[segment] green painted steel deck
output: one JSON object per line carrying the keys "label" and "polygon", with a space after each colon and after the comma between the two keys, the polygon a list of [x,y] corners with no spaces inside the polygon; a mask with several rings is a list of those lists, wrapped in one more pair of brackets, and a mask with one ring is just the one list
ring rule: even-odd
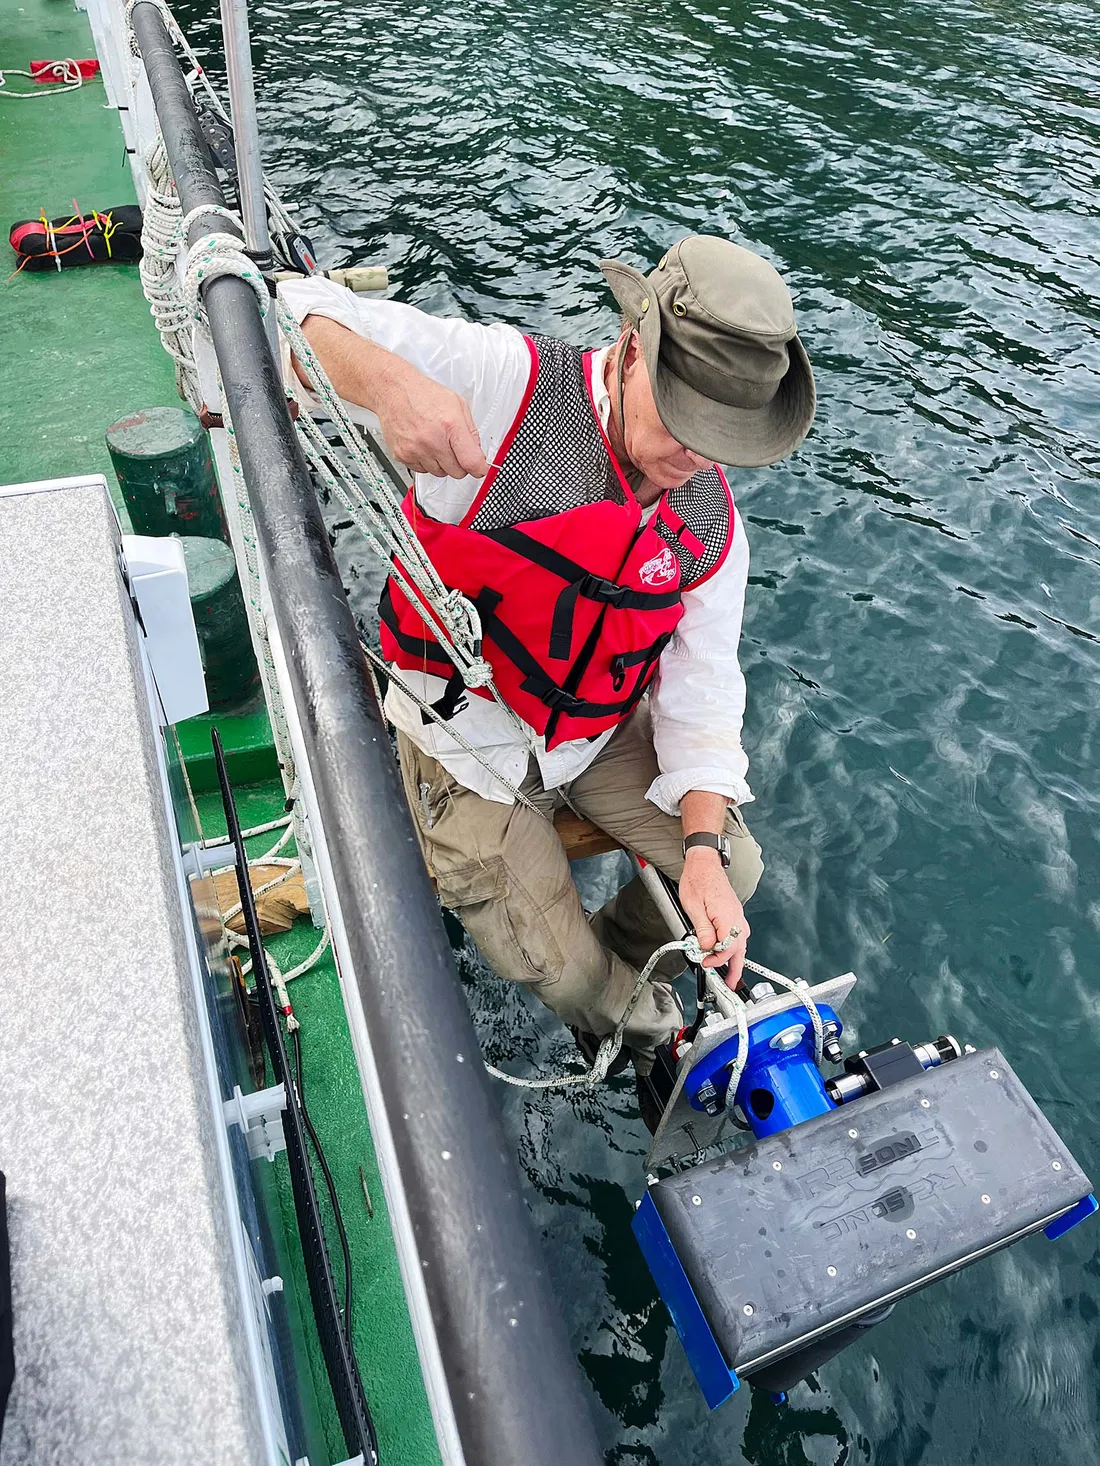
{"label": "green painted steel deck", "polygon": [[[161,348],[140,288],[137,265],[91,266],[0,280],[0,485],[102,471],[126,527],[129,522],[105,442],[107,427],[125,416],[156,405],[179,406],[171,362]],[[439,1459],[334,963],[330,954],[290,989],[301,1027],[306,1100],[335,1176],[353,1258],[355,1347],[385,1466],[433,1466]],[[99,79],[74,92],[33,102],[0,102],[0,248],[8,253],[8,275],[16,266],[6,238],[12,222],[44,212],[51,218],[71,211],[133,203],[135,195],[118,119],[108,108]],[[178,737],[206,837],[225,832],[210,745],[210,727],[220,728],[245,828],[280,816],[285,801],[266,711],[258,699],[233,713],[198,717],[178,726]],[[66,0],[8,0],[0,9],[0,66],[26,68],[31,59],[91,56],[95,53],[86,19]],[[301,1321],[331,1460],[346,1456],[311,1318]],[[271,941],[275,957],[285,971],[315,948],[319,935],[307,919]],[[285,1155],[273,1164],[290,1255],[300,1258]],[[250,842],[250,855],[269,849],[275,837],[262,836]],[[328,1239],[339,1271],[336,1231]],[[298,1296],[308,1296],[299,1263]],[[12,78],[12,87],[31,86],[26,78]],[[364,1181],[374,1212],[368,1217]]]}
{"label": "green painted steel deck", "polygon": [[[160,345],[139,285],[137,265],[98,265],[32,274],[25,270],[9,280],[17,265],[7,239],[12,222],[46,213],[48,219],[72,213],[74,197],[81,211],[135,203],[136,197],[117,114],[105,108],[104,84],[98,78],[70,93],[30,101],[0,101],[0,250],[7,262],[0,278],[0,318],[4,348],[0,354],[0,484],[103,471],[119,509],[122,503],[103,437],[109,424],[148,405],[179,405],[172,364]],[[93,56],[94,51],[87,19],[66,0],[6,0],[0,7],[0,65],[27,69],[31,59]],[[14,77],[11,89],[29,89],[29,79]]]}
{"label": "green painted steel deck", "polygon": [[[433,1466],[439,1458],[404,1296],[357,1070],[344,1013],[337,972],[330,953],[316,967],[288,986],[290,999],[301,1028],[304,1093],[309,1112],[321,1136],[338,1191],[352,1259],[353,1287],[353,1336],[365,1390],[378,1430],[382,1465]],[[278,818],[283,812],[282,786],[268,781],[234,788],[242,826],[248,828]],[[305,919],[288,932],[267,940],[280,970],[288,971],[311,954],[321,934]],[[226,833],[219,793],[210,792],[195,799],[206,840]],[[274,1163],[288,1233],[294,1230],[294,1214],[286,1156],[281,1154]],[[330,1401],[315,1332],[306,1319],[304,1327],[319,1400]],[[341,1443],[334,1408],[323,1419],[333,1460],[341,1460]],[[259,856],[276,844],[276,832],[248,840],[249,857]],[[342,1275],[335,1229],[328,1236],[339,1286]],[[296,1295],[307,1297],[304,1269],[299,1268]],[[368,1215],[364,1179],[374,1216]]]}

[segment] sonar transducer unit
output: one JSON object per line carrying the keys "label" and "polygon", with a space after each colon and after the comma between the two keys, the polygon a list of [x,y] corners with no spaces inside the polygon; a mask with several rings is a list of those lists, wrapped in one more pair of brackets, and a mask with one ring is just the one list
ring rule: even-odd
{"label": "sonar transducer unit", "polygon": [[[916,1046],[897,1039],[844,1059],[837,1010],[856,982],[847,974],[816,986],[757,984],[740,1011],[709,1012],[677,1050],[676,1083],[646,1160],[651,1182],[635,1213],[634,1231],[709,1407],[717,1407],[746,1380],[783,1400],[788,1389],[885,1318],[903,1297],[1039,1230],[1055,1239],[1098,1209],[1089,1180],[997,1048],[964,1051],[950,1035]],[[752,1141],[703,1158],[739,1130],[752,1131]],[[829,1063],[843,1068],[831,1079],[822,1070]],[[664,1180],[652,1174],[658,1167],[674,1169]]]}

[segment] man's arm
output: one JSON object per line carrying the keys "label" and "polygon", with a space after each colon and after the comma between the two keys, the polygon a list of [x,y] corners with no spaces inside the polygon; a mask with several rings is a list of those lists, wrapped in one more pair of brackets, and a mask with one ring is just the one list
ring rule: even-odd
{"label": "man's arm", "polygon": [[[748,764],[740,740],[745,704],[745,683],[737,658],[750,557],[742,523],[737,517],[733,544],[724,563],[702,584],[684,593],[684,612],[671,644],[662,655],[652,700],[654,741],[660,772],[647,797],[669,814],[679,813],[685,838],[694,832],[723,833],[729,804],[749,802],[752,796],[745,779]],[[731,949],[706,960],[710,968],[729,961],[728,984],[733,987],[740,980],[749,930],[740,901],[733,892],[716,850],[695,846],[687,853],[679,894],[704,949],[728,937],[735,926],[740,930]]]}
{"label": "man's arm", "polygon": [[[731,887],[717,850],[697,845],[687,851],[679,888],[680,899],[695,928],[695,934],[704,951],[727,938],[734,929],[737,934],[731,948],[704,959],[703,967],[713,967],[729,962],[726,984],[735,989],[741,977],[750,930],[740,901]],[[699,832],[719,834],[723,833],[729,801],[726,796],[703,790],[692,790],[682,796],[680,810],[684,838]]]}
{"label": "man's arm", "polygon": [[[302,330],[339,396],[368,409],[378,417],[384,439],[394,456],[412,471],[444,478],[485,477],[489,468],[469,407],[462,395],[440,384],[397,355],[327,316],[311,314],[302,322]],[[293,367],[305,386],[310,384],[296,358]]]}

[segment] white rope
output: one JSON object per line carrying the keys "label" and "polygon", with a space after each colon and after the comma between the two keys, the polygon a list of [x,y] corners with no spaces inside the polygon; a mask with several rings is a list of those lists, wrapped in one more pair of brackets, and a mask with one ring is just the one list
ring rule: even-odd
{"label": "white rope", "polygon": [[179,287],[178,262],[184,241],[181,210],[162,137],[158,129],[156,139],[147,151],[145,161],[150,181],[143,210],[142,229],[142,257],[138,267],[142,288],[165,350],[174,363],[178,391],[197,415],[202,406],[192,343],[192,319]]}
{"label": "white rope", "polygon": [[803,979],[791,979],[771,969],[746,958],[744,966],[769,981],[777,983],[788,991],[796,995],[808,1012],[814,1032],[814,1053],[815,1063],[820,1067],[823,1057],[824,1032],[823,1024],[817,1004],[810,995],[809,984]]}
{"label": "white rope", "polygon": [[[544,1079],[530,1080],[508,1074],[487,1063],[484,1067],[491,1076],[516,1087],[534,1090],[564,1089],[580,1086],[592,1088],[604,1080],[611,1065],[620,1051],[625,1028],[658,962],[669,952],[682,952],[690,962],[701,963],[705,956],[728,950],[735,939],[732,935],[704,953],[693,932],[683,939],[671,941],[657,949],[639,974],[627,1005],[613,1033],[603,1040],[590,1070],[581,1075],[565,1075]],[[742,1050],[747,1049],[747,1043],[742,1042]]]}
{"label": "white rope", "polygon": [[350,462],[346,464],[308,414],[300,414],[297,424],[300,442],[312,466],[354,519],[411,604],[417,609],[434,639],[460,672],[467,688],[492,688],[492,668],[481,655],[481,625],[477,610],[463,594],[446,587],[403,511],[401,498],[388,474],[378,464],[326,374],[295,317],[279,302],[276,319],[326,414],[337,427]]}
{"label": "white rope", "polygon": [[[79,89],[85,82],[77,61],[71,57],[55,62],[34,72],[17,68],[0,68],[0,97],[24,100],[50,96]],[[50,84],[46,90],[35,90],[27,92],[14,92],[7,88],[7,79],[9,75],[25,76],[41,83],[43,77],[50,76],[55,84]]]}
{"label": "white rope", "polygon": [[[282,829],[289,826],[291,817],[285,815],[278,818],[242,831],[242,839],[247,840],[272,831],[276,829]],[[203,849],[212,849],[230,845],[230,837],[226,835],[205,839],[201,843]]]}
{"label": "white rope", "polygon": [[[214,232],[201,237],[189,248],[182,286],[182,302],[197,324],[208,331],[208,323],[200,289],[208,281],[225,276],[234,276],[247,282],[255,292],[261,316],[266,316],[270,303],[270,298],[263,274],[246,253],[244,240],[226,232]],[[214,207],[206,207],[189,214],[181,223],[181,231],[185,238],[187,220],[213,213],[222,213],[236,222],[235,217],[227,211]]]}
{"label": "white rope", "polygon": [[375,692],[381,706],[383,701],[374,670],[378,669],[427,716],[447,732],[457,746],[475,758],[481,765],[512,797],[515,801],[545,819],[551,818],[517,787],[495,768],[484,753],[472,744],[437,712],[433,707],[417,694],[380,654],[361,641],[361,647],[367,659]]}

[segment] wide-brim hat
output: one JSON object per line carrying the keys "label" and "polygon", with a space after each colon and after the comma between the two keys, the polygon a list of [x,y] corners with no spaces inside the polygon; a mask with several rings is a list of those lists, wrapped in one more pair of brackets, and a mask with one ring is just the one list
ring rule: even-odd
{"label": "wide-brim hat", "polygon": [[792,301],[786,285],[771,263],[727,239],[693,234],[672,247],[648,276],[623,261],[603,260],[600,266],[625,316],[639,335],[657,410],[665,427],[681,445],[715,462],[742,467],[766,466],[784,458],[803,441],[812,423],[817,399],[809,359],[797,334]]}

